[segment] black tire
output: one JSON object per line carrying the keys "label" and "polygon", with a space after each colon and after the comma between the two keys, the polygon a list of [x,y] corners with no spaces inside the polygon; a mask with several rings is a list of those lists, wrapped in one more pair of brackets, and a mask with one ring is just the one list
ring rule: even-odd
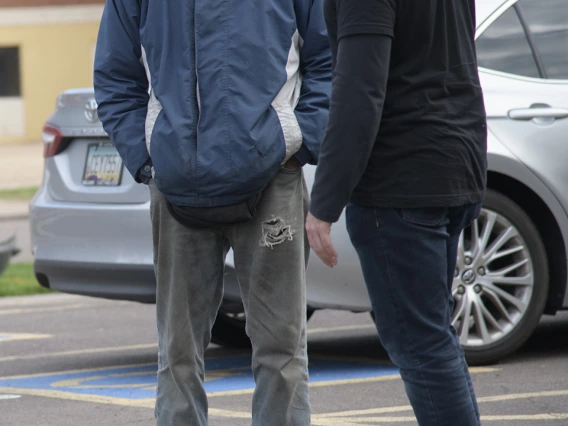
{"label": "black tire", "polygon": [[[244,318],[244,309],[234,309],[235,303],[231,304],[231,314],[224,309],[225,302],[224,301],[218,313],[217,317],[212,329],[212,342],[221,346],[228,347],[246,349],[251,348],[251,342],[245,331],[246,322]],[[307,319],[309,320],[313,314],[314,310],[307,309]]]}
{"label": "black tire", "polygon": [[506,334],[498,340],[486,346],[476,347],[464,345],[464,349],[467,361],[471,365],[484,365],[495,363],[519,349],[529,338],[537,326],[544,311],[549,289],[549,272],[545,246],[537,229],[530,218],[520,206],[501,193],[488,189],[483,207],[502,216],[510,222],[519,232],[526,244],[533,269],[534,283],[532,294],[528,302],[528,307],[519,322]]}

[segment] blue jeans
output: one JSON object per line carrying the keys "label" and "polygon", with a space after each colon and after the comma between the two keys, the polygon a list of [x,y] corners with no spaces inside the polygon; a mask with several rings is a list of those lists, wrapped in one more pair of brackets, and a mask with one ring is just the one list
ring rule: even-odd
{"label": "blue jeans", "polygon": [[376,319],[376,326],[382,343],[394,363],[399,367],[406,391],[420,426],[461,426],[480,425],[479,414],[472,382],[456,330],[450,325],[454,304],[451,290],[456,264],[460,232],[479,215],[481,204],[450,208],[443,207],[410,209],[367,208],[352,203],[347,206],[347,227],[352,242],[358,254]]}

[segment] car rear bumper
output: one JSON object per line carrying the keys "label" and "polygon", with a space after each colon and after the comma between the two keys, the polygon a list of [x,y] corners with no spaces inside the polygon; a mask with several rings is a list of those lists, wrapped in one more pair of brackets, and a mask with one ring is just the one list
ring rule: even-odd
{"label": "car rear bumper", "polygon": [[[32,200],[30,211],[30,219],[32,246],[35,260],[34,267],[37,279],[44,286],[62,292],[113,299],[137,301],[151,303],[155,302],[156,285],[153,264],[153,255],[151,225],[148,202],[140,204],[106,204],[61,202],[52,199],[44,186]],[[235,272],[229,263],[226,268],[225,281],[225,297],[235,300],[240,300],[240,292]]]}
{"label": "car rear bumper", "polygon": [[155,303],[155,292],[156,286],[153,265],[117,264],[61,261],[57,260],[47,260],[37,259],[34,264],[34,270],[37,278],[41,285],[61,292],[120,300],[128,300],[149,303]]}
{"label": "car rear bumper", "polygon": [[37,279],[42,285],[58,291],[91,296],[125,300],[133,300],[150,303],[155,301],[155,279],[153,267],[153,258],[151,224],[149,212],[149,202],[137,204],[85,203],[62,202],[54,200],[44,185],[33,199],[30,208],[30,219],[32,250],[35,259],[34,266]]}
{"label": "car rear bumper", "polygon": [[52,199],[44,186],[36,195],[30,204],[30,218],[32,250],[36,260],[94,264],[149,266],[153,265],[152,235],[149,208],[149,202],[138,204],[110,204],[58,202]]}
{"label": "car rear bumper", "polygon": [[[153,265],[133,265],[59,261],[36,259],[34,263],[34,272],[39,283],[44,287],[61,292],[109,299],[126,300],[148,303],[156,303],[156,283]],[[227,266],[224,274],[225,298],[234,301],[240,301],[240,297],[237,277],[234,268]]]}

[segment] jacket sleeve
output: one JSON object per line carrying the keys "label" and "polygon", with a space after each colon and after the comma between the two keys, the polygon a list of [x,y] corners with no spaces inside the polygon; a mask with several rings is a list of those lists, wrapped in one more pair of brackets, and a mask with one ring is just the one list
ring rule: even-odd
{"label": "jacket sleeve", "polygon": [[300,66],[302,74],[302,84],[301,95],[295,113],[303,135],[303,143],[296,156],[302,165],[308,163],[317,165],[320,149],[320,145],[324,137],[328,116],[331,88],[332,67],[329,43],[323,12],[323,0],[297,0],[295,6],[299,33],[303,41],[300,54]]}
{"label": "jacket sleeve", "polygon": [[142,59],[142,50],[139,32],[140,18],[139,0],[107,0],[103,14],[98,36],[95,58],[94,79],[95,97],[98,104],[98,114],[104,128],[120,154],[126,167],[138,183],[146,180],[140,172],[151,163],[145,140],[145,125],[149,95],[149,85]]}

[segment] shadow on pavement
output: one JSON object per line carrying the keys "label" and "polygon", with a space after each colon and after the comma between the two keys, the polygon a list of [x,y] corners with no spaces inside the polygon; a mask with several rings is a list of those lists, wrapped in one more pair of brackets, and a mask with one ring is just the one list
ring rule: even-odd
{"label": "shadow on pavement", "polygon": [[548,358],[556,358],[568,356],[568,317],[567,313],[562,313],[555,317],[543,317],[543,319],[529,340],[512,356],[507,360],[516,362],[526,360],[532,360]]}

